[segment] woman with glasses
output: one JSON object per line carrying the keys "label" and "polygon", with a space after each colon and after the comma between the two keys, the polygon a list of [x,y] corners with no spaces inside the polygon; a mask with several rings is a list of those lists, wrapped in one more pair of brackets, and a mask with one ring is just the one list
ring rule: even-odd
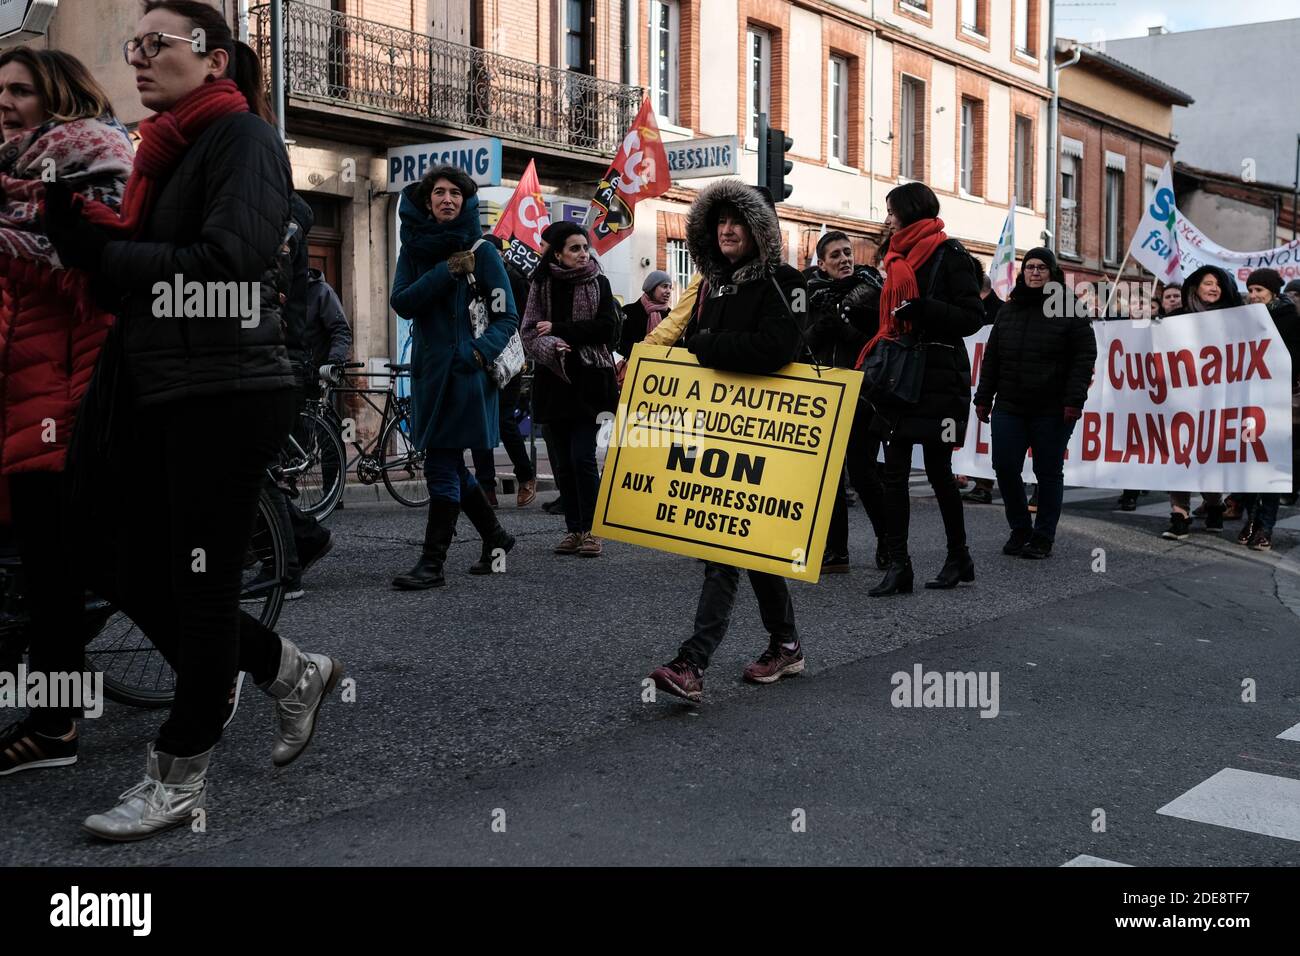
{"label": "woman with glasses", "polygon": [[[24,599],[31,623],[30,663],[33,674],[74,673],[84,670],[82,627],[84,585],[70,560],[66,537],[70,518],[63,494],[66,455],[78,404],[89,383],[95,362],[113,318],[94,303],[87,274],[60,261],[37,215],[50,171],[63,188],[116,209],[131,168],[132,152],[127,132],[115,118],[107,95],[83,64],[66,53],[17,47],[0,52],[0,122],[5,140],[0,152],[0,471],[10,491],[14,527],[28,587]],[[0,733],[0,776],[33,768],[65,766],[77,762],[79,709],[42,705]]]}
{"label": "woman with glasses", "polygon": [[[1063,501],[1063,464],[1065,451],[1076,422],[1080,419],[1093,374],[1098,349],[1089,319],[1079,317],[1053,252],[1039,247],[1025,254],[1019,276],[1007,302],[999,311],[985,350],[974,401],[980,421],[991,422],[993,461],[1011,534],[1003,554],[1041,560],[1050,556]],[[1031,522],[1022,475],[1026,454],[1032,448],[1032,467],[1038,483],[1038,509]],[[1052,284],[1058,284],[1062,295],[1052,295]]]}
{"label": "woman with glasses", "polygon": [[[276,701],[278,727],[270,759],[280,767],[298,758],[313,736],[319,707],[340,678],[340,664],[327,656],[303,653],[240,610],[240,592],[258,494],[293,422],[295,382],[283,337],[281,304],[289,286],[290,166],[264,97],[259,60],[232,32],[215,7],[191,0],[151,0],[124,50],[144,106],[156,113],[140,125],[141,141],[119,215],[99,204],[83,204],[47,189],[46,227],[63,262],[99,275],[104,298],[117,302],[119,321],[101,355],[75,444],[74,471],[93,473],[99,504],[89,518],[111,544],[111,557],[93,564],[108,571],[94,587],[130,615],[171,663],[177,675],[173,708],[147,753],[146,776],[110,810],[89,817],[82,826],[97,838],[133,841],[188,822],[205,803],[208,763],[231,709],[236,672],[245,671]],[[188,296],[183,308],[157,285],[196,284],[207,293],[199,311]]]}

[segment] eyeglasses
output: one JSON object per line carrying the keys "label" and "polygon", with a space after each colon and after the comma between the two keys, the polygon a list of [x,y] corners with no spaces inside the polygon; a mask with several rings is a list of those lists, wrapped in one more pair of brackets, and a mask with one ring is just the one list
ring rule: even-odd
{"label": "eyeglasses", "polygon": [[160,31],[146,34],[139,38],[133,38],[124,42],[123,47],[124,59],[129,63],[133,53],[140,49],[146,59],[151,59],[157,56],[165,45],[163,41],[163,37],[179,40],[189,45],[193,42],[191,37],[186,37],[168,34]]}
{"label": "eyeglasses", "polygon": [[1027,264],[1023,267],[1023,271],[1028,272],[1050,272],[1049,268],[1045,265],[1041,264]]}

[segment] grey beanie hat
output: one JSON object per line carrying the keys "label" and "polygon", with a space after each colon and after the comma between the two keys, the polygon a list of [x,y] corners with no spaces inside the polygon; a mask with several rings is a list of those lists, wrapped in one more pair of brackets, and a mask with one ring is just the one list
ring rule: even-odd
{"label": "grey beanie hat", "polygon": [[673,282],[670,276],[667,272],[660,270],[655,270],[648,275],[643,284],[642,290],[644,294],[648,294],[660,285]]}

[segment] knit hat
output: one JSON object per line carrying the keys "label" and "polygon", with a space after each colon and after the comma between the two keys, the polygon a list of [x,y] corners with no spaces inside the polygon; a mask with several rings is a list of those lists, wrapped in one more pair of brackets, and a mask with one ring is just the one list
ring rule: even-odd
{"label": "knit hat", "polygon": [[1049,272],[1056,273],[1058,265],[1055,255],[1048,249],[1044,247],[1036,247],[1026,252],[1022,258],[1022,269],[1024,263],[1032,259],[1040,261],[1044,263],[1048,266]]}
{"label": "knit hat", "polygon": [[671,283],[671,277],[665,271],[659,270],[655,270],[648,275],[643,283],[642,292],[647,295],[660,285],[666,283]]}
{"label": "knit hat", "polygon": [[1246,281],[1247,286],[1256,285],[1266,288],[1275,296],[1280,295],[1283,287],[1283,280],[1281,275],[1277,270],[1270,268],[1259,268],[1250,273]]}
{"label": "knit hat", "polygon": [[1300,279],[1294,279],[1287,283],[1283,291],[1288,294],[1295,292],[1300,292]]}

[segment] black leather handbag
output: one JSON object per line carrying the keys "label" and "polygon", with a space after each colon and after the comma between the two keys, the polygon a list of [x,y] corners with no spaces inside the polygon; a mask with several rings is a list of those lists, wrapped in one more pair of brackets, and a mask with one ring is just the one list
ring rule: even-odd
{"label": "black leather handbag", "polygon": [[915,404],[920,400],[925,371],[926,345],[911,334],[904,334],[895,339],[881,339],[865,358],[860,369],[863,379],[860,398],[875,405],[898,406]]}

